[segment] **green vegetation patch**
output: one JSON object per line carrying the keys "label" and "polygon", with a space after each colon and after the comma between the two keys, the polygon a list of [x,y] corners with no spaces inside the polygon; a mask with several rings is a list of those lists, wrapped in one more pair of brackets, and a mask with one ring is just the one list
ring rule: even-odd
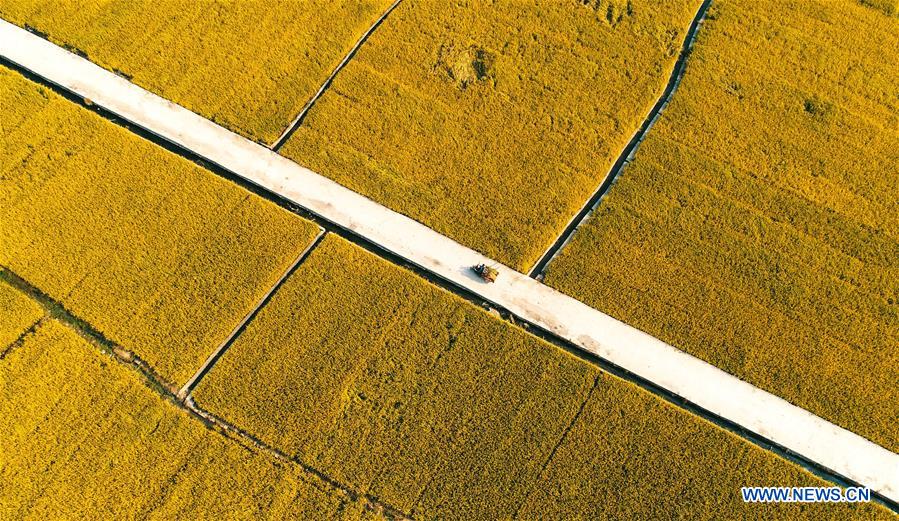
{"label": "green vegetation patch", "polygon": [[13,0],[0,3],[0,16],[21,26],[32,27],[45,34],[54,42],[74,50],[107,69],[124,75],[139,85],[257,141],[272,143],[293,119],[361,36],[391,3],[387,0],[311,0],[278,2],[199,0],[132,1],[128,0],[69,2],[57,0]]}
{"label": "green vegetation patch", "polygon": [[32,284],[117,343],[141,356],[172,384],[184,383],[316,235],[316,227],[224,180],[108,122],[5,69],[0,69],[0,105],[4,110],[0,146],[0,264]]}
{"label": "green vegetation patch", "polygon": [[109,358],[59,322],[52,320],[43,323],[0,367],[0,461],[0,519],[121,519],[125,518],[192,519],[354,519],[363,516],[362,506],[293,464],[281,462],[268,455],[240,445],[212,431],[144,386],[137,374]]}
{"label": "green vegetation patch", "polygon": [[703,27],[678,93],[598,211],[548,269],[547,283],[764,389],[893,450],[899,450],[899,350],[899,176],[899,21],[848,2],[779,2],[769,1],[716,3]]}
{"label": "green vegetation patch", "polygon": [[688,26],[701,2],[696,0],[666,2],[561,0],[551,2],[406,0],[391,14],[338,76],[281,151],[290,158],[494,258],[522,270],[529,268],[590,196],[663,89]]}
{"label": "green vegetation patch", "polygon": [[[332,476],[421,519],[484,519],[576,517],[591,518],[594,513],[646,512],[664,518],[678,513],[701,519],[748,516],[766,518],[805,517],[814,519],[875,512],[872,507],[759,507],[742,504],[739,487],[771,483],[785,486],[822,483],[802,470],[577,359],[511,325],[338,238],[328,237],[286,282],[195,390],[197,403]],[[574,495],[585,501],[586,505],[571,504]]]}

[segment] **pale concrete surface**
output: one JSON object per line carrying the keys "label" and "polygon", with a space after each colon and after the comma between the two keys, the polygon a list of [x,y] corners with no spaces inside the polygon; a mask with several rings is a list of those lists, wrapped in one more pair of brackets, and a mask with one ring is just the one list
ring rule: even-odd
{"label": "pale concrete surface", "polygon": [[[360,235],[416,265],[505,308],[522,319],[547,330],[703,408],[858,483],[863,484],[894,501],[899,501],[899,456],[871,442],[745,382],[463,246],[413,220],[384,207],[211,122],[12,24],[0,20],[0,55],[43,78],[88,99],[132,123],[173,142],[338,225]],[[468,269],[479,262],[498,267],[500,274],[497,283],[485,284]]]}

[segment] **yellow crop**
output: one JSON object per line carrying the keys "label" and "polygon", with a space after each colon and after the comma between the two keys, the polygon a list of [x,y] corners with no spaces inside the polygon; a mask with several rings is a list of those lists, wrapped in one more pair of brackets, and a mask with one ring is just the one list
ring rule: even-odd
{"label": "yellow crop", "polygon": [[546,282],[727,371],[895,451],[899,449],[899,350],[899,52],[899,20],[852,2],[748,0],[715,3],[695,48],[683,82],[673,101],[597,213],[550,268]]}
{"label": "yellow crop", "polygon": [[740,440],[733,435],[695,419],[633,386],[620,384],[606,376],[587,402],[579,419],[559,446],[555,455],[533,485],[530,495],[520,511],[521,519],[801,519],[892,519],[891,513],[875,505],[825,504],[752,504],[742,503],[739,487],[773,483],[795,486],[828,486],[800,469]]}
{"label": "yellow crop", "polygon": [[144,386],[135,373],[115,362],[58,321],[45,322],[0,364],[0,518],[5,519],[202,519],[313,519],[362,517],[358,503],[295,466],[240,445],[208,429]]}
{"label": "yellow crop", "polygon": [[4,68],[0,72],[0,105],[3,113],[0,152],[0,263],[43,291],[110,338],[142,357],[170,382],[184,383],[313,238],[315,227],[236,186],[40,88]]}
{"label": "yellow crop", "polygon": [[[785,516],[785,512],[808,518],[844,517],[855,509],[761,509],[740,503],[739,486],[762,483],[809,484],[821,482],[790,464],[565,353],[341,239],[329,236],[296,271],[200,384],[194,395],[198,403],[340,480],[423,519],[508,519],[521,507],[521,519],[560,518],[543,512],[575,513],[608,508],[621,512],[651,512],[650,518],[668,518],[689,512],[692,518],[721,518]],[[571,493],[591,498],[579,505],[568,503]]]}
{"label": "yellow crop", "polygon": [[391,2],[384,0],[289,0],[280,2],[201,0],[114,1],[13,0],[0,3],[0,15],[11,22],[36,28],[55,42],[77,50],[105,68],[132,76],[135,83],[253,139],[267,143],[273,142],[312,96],[357,40]]}
{"label": "yellow crop", "polygon": [[701,1],[695,0],[660,2],[648,0],[610,1],[555,0],[550,2],[406,0],[397,8],[341,73],[282,151],[286,156],[486,254],[520,269],[529,268],[598,186],[619,152],[645,117],[663,87],[686,29]]}
{"label": "yellow crop", "polygon": [[1,280],[0,281],[0,359],[4,356],[10,345],[18,339],[22,333],[32,326],[44,315],[40,307],[28,297]]}

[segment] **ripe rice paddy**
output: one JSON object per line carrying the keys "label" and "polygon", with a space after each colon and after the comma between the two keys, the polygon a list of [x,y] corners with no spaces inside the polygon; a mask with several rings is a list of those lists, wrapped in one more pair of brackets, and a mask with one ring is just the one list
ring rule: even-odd
{"label": "ripe rice paddy", "polygon": [[[748,483],[815,484],[822,483],[799,468],[586,363],[336,237],[329,235],[281,288],[195,390],[196,403],[313,466],[420,519],[496,519],[541,517],[545,513],[578,517],[633,512],[659,517],[689,512],[693,518],[752,517],[840,518],[850,514],[883,515],[872,506],[811,509],[782,505],[772,508],[743,505],[737,491]],[[656,493],[671,486],[671,494]]]}
{"label": "ripe rice paddy", "polygon": [[0,194],[0,266],[6,267],[97,328],[106,336],[142,357],[172,384],[183,384],[316,235],[316,227],[179,157],[169,153],[5,69],[0,69],[0,104],[3,108],[3,131],[0,135],[0,175],[4,188]]}
{"label": "ripe rice paddy", "polygon": [[[329,233],[201,382],[194,395],[200,405],[336,480],[329,482],[208,428],[0,280],[0,501],[0,518],[377,518],[355,496],[332,486],[337,482],[385,501],[421,519],[644,518],[868,519],[888,516],[876,505],[744,505],[741,485],[825,485],[800,468],[558,349]],[[825,3],[716,2],[681,91],[599,213],[551,267],[548,282],[751,381],[896,450],[896,357],[899,242],[895,178],[869,173],[898,166],[895,22],[874,9]],[[334,83],[284,150],[284,154],[517,268],[527,268],[589,195],[662,87],[689,19],[700,2],[562,1],[554,3],[406,1]],[[111,339],[139,355],[169,383],[182,384],[314,237],[316,227],[0,68],[0,262]],[[3,4],[0,13],[87,53],[91,59],[254,139],[270,142],[386,2],[330,3],[295,11],[252,3],[185,3],[168,0],[149,10],[136,3],[95,2],[73,7],[41,1]],[[889,15],[891,2],[866,1]]]}
{"label": "ripe rice paddy", "polygon": [[0,319],[0,360],[4,357],[11,346],[23,333],[34,325],[43,316],[43,312],[39,306],[29,298],[0,279]]}
{"label": "ripe rice paddy", "polygon": [[0,478],[0,519],[115,519],[134,518],[175,519],[367,519],[375,517],[358,502],[294,465],[241,445],[209,429],[146,387],[135,373],[121,365],[56,320],[44,322],[0,364]]}
{"label": "ripe rice paddy", "polygon": [[645,0],[583,2],[579,0],[546,2],[406,0],[389,16],[331,85],[281,152],[303,165],[521,271],[530,267],[597,187],[662,90],[688,26],[701,1],[654,2]]}
{"label": "ripe rice paddy", "polygon": [[548,269],[547,283],[795,404],[893,450],[899,450],[899,351],[899,176],[899,20],[853,2],[813,2],[736,1],[715,3],[702,30],[678,93],[598,211]]}

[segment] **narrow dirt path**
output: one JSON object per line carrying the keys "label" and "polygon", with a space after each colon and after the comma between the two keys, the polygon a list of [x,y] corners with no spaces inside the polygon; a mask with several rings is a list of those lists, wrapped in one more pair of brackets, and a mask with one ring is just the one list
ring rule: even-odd
{"label": "narrow dirt path", "polygon": [[322,85],[301,110],[294,120],[289,124],[278,138],[270,147],[274,151],[278,151],[302,123],[311,108],[333,82],[338,73],[345,67],[371,35],[400,3],[403,0],[396,0],[388,8],[369,28],[359,39]]}
{"label": "narrow dirt path", "polygon": [[548,248],[529,272],[529,276],[541,280],[548,265],[570,241],[576,231],[590,216],[596,209],[623,169],[632,159],[645,136],[669,102],[683,75],[690,52],[701,24],[711,4],[711,0],[705,0],[698,10],[689,27],[679,54],[665,88],[662,93],[617,159],[598,188],[581,209],[569,222],[558,237]]}
{"label": "narrow dirt path", "polygon": [[[795,456],[809,466],[822,469],[838,479],[867,486],[886,502],[899,505],[899,455],[750,384],[472,250],[399,213],[382,206],[261,146],[213,123],[35,35],[0,20],[0,56],[33,75],[74,94],[153,135],[178,147],[277,198],[294,204],[392,258],[410,264],[461,295],[473,295],[501,309],[552,341],[568,345],[646,385],[680,406],[727,425],[746,440],[768,447],[786,457]],[[500,276],[495,283],[486,284],[470,268],[481,263],[497,267]]]}

